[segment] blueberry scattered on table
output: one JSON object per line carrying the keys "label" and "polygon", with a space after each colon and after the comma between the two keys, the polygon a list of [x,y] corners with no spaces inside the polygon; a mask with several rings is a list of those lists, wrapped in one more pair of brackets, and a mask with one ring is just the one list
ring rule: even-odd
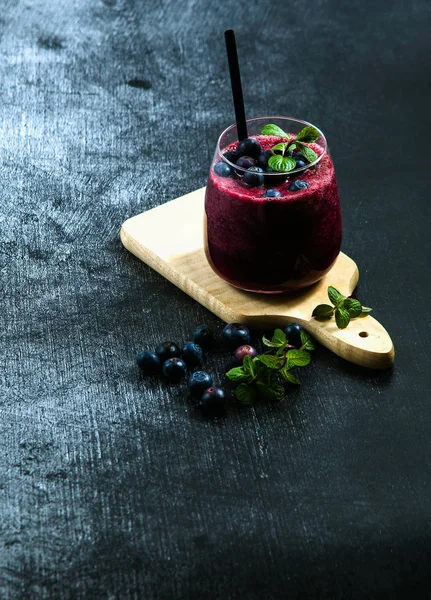
{"label": "blueberry scattered on table", "polygon": [[186,363],[189,368],[192,368],[198,366],[202,363],[203,357],[203,351],[201,347],[197,344],[193,342],[188,342],[181,348],[181,354],[182,358]]}
{"label": "blueberry scattered on table", "polygon": [[199,403],[199,407],[201,408],[203,413],[207,416],[215,416],[223,413],[226,407],[227,399],[226,394],[224,389],[220,387],[209,387],[204,391]]}
{"label": "blueberry scattered on table", "polygon": [[250,345],[246,344],[239,347],[235,350],[235,360],[238,364],[242,364],[245,356],[248,355],[252,358],[256,357],[257,356],[257,352],[255,348]]}
{"label": "blueberry scattered on table", "polygon": [[194,342],[200,346],[204,350],[208,349],[212,344],[214,339],[213,335],[211,331],[207,325],[201,325],[194,330],[192,335]]}
{"label": "blueberry scattered on table", "polygon": [[225,326],[222,332],[222,337],[229,346],[234,349],[242,345],[250,344],[251,339],[249,330],[246,326],[239,323],[230,323]]}
{"label": "blueberry scattered on table", "polygon": [[302,344],[301,339],[301,335],[302,328],[299,324],[295,323],[291,323],[285,328],[284,332],[286,335],[288,342],[297,348],[301,347]]}
{"label": "blueberry scattered on table", "polygon": [[165,341],[157,346],[155,351],[161,363],[162,363],[171,358],[176,357],[180,357],[181,351],[178,345],[171,341]]}
{"label": "blueberry scattered on table", "polygon": [[233,170],[231,166],[226,163],[222,161],[220,161],[214,165],[214,169],[215,173],[221,177],[225,178],[229,177],[233,174]]}
{"label": "blueberry scattered on table", "polygon": [[159,374],[161,365],[159,358],[155,352],[149,351],[142,351],[137,354],[136,358],[136,362],[139,368],[140,368],[144,375],[154,375]]}
{"label": "blueberry scattered on table", "polygon": [[271,198],[275,197],[279,197],[281,196],[281,192],[279,190],[273,189],[269,189],[264,193],[264,197],[268,197]]}
{"label": "blueberry scattered on table", "polygon": [[261,145],[256,139],[252,138],[245,138],[239,142],[237,149],[237,154],[240,156],[250,156],[257,159],[262,152]]}
{"label": "blueberry scattered on table", "polygon": [[289,190],[293,192],[302,190],[308,188],[310,184],[307,181],[298,179],[290,183]]}
{"label": "blueberry scattered on table", "polygon": [[204,371],[196,371],[190,374],[187,385],[190,396],[196,400],[200,400],[205,390],[213,385],[213,380],[210,374]]}
{"label": "blueberry scattered on table", "polygon": [[187,366],[185,362],[180,358],[174,357],[169,359],[164,362],[162,367],[163,375],[170,381],[174,383],[178,382],[186,376],[187,372]]}
{"label": "blueberry scattered on table", "polygon": [[263,169],[256,166],[251,167],[244,173],[243,178],[244,183],[252,187],[256,187],[260,186],[264,184],[264,180]]}

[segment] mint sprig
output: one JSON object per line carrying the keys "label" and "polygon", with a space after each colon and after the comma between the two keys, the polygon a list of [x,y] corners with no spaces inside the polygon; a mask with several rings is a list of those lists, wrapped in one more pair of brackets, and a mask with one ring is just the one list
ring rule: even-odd
{"label": "mint sprig", "polygon": [[311,315],[317,320],[327,320],[334,316],[338,328],[343,329],[349,325],[351,319],[356,317],[365,316],[373,310],[368,307],[362,306],[358,300],[352,298],[348,298],[342,295],[337,289],[332,286],[328,286],[328,297],[332,305],[325,304],[321,304],[315,307]]}
{"label": "mint sprig", "polygon": [[268,164],[270,168],[277,172],[289,172],[296,168],[296,162],[294,158],[288,156],[288,152],[299,149],[309,163],[314,162],[318,157],[314,150],[305,144],[316,142],[320,135],[319,131],[312,126],[306,126],[297,134],[294,140],[290,142],[291,136],[285,132],[275,124],[266,124],[261,131],[261,135],[271,135],[287,139],[288,141],[284,143],[278,143],[270,149],[276,154],[270,157]]}
{"label": "mint sprig", "polygon": [[286,394],[284,383],[299,385],[300,381],[290,372],[294,367],[303,367],[309,364],[311,359],[309,352],[315,349],[314,341],[308,333],[303,330],[301,332],[301,347],[297,349],[290,345],[285,333],[280,329],[275,329],[271,340],[263,336],[262,341],[267,350],[253,359],[248,355],[244,357],[242,366],[233,368],[226,373],[227,378],[238,384],[235,390],[235,396],[241,405],[251,405],[258,398],[264,399],[274,402],[280,401]]}

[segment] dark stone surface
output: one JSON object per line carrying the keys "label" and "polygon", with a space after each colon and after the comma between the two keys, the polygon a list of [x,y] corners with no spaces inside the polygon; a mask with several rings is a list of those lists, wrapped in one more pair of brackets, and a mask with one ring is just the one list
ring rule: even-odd
{"label": "dark stone surface", "polygon": [[[429,346],[431,316],[429,307],[430,221],[429,175],[430,85],[429,0],[374,2],[246,2],[102,0],[3,0],[0,21],[0,175],[2,335],[0,449],[0,597],[5,600],[90,598],[139,599],[429,598],[431,528]],[[219,424],[197,419],[179,390],[142,380],[134,364],[135,353],[168,337],[184,343],[194,327],[204,321],[220,332],[223,323],[128,253],[119,242],[119,227],[126,218],[204,185],[217,135],[234,120],[222,34],[229,26],[237,30],[247,115],[290,114],[314,122],[326,132],[337,170],[343,205],[344,251],[357,260],[361,274],[359,295],[393,336],[398,355],[393,372],[376,373],[357,368],[320,349],[303,378],[303,387],[278,406],[261,405],[245,413],[235,409]],[[220,380],[227,355],[218,350],[207,364]]]}

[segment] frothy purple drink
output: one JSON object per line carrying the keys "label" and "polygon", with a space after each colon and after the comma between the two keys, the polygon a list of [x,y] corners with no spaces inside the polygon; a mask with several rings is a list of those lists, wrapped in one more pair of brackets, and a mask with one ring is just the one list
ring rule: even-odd
{"label": "frothy purple drink", "polygon": [[[326,141],[322,135],[322,139],[307,145],[317,156],[317,160],[303,168],[296,169],[290,174],[276,174],[267,166],[265,171],[237,167],[232,161],[238,142],[227,143],[217,151],[211,168],[206,191],[205,205],[206,223],[205,250],[209,263],[217,274],[231,284],[245,290],[269,293],[277,293],[297,290],[318,281],[331,267],[340,253],[342,229],[338,189],[333,164],[326,149]],[[262,152],[287,139],[269,135],[252,135],[248,134],[259,142]],[[251,119],[249,123],[249,132],[254,121],[260,132],[262,119]],[[229,142],[229,136],[221,135],[220,142]],[[265,122],[274,122],[274,118],[268,117]]]}

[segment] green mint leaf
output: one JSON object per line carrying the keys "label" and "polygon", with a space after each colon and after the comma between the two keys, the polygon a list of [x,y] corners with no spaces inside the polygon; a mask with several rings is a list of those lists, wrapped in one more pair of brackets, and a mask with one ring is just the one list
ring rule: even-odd
{"label": "green mint leaf", "polygon": [[263,344],[268,347],[274,348],[278,348],[280,345],[280,344],[269,340],[264,336],[263,335],[262,340]]}
{"label": "green mint leaf", "polygon": [[246,374],[252,377],[256,376],[255,375],[255,369],[254,364],[251,357],[249,355],[245,355],[243,359],[243,369],[245,373]]}
{"label": "green mint leaf", "polygon": [[325,320],[330,318],[333,316],[334,308],[335,307],[325,304],[321,304],[317,306],[316,306],[314,310],[313,309],[312,317],[316,318],[318,320]]}
{"label": "green mint leaf", "polygon": [[284,363],[284,358],[264,354],[257,357],[260,362],[264,364],[267,368],[272,369],[278,370],[283,367]]}
{"label": "green mint leaf", "polygon": [[281,128],[274,124],[267,124],[262,128],[261,133],[263,135],[271,135],[281,137],[288,139],[290,139],[290,135],[283,131]]}
{"label": "green mint leaf", "polygon": [[235,391],[235,395],[241,405],[245,405],[244,406],[253,404],[256,398],[256,392],[254,388],[250,386],[245,383],[242,383],[236,387]]}
{"label": "green mint leaf", "polygon": [[335,311],[335,318],[337,326],[339,329],[343,329],[347,327],[350,321],[350,317],[349,313],[346,309],[342,308],[341,309],[337,308]]}
{"label": "green mint leaf", "polygon": [[302,143],[298,143],[297,145],[300,149],[300,150],[307,160],[307,161],[311,163],[317,160],[318,156],[313,150],[304,144]]}
{"label": "green mint leaf", "polygon": [[243,367],[237,367],[229,370],[226,374],[226,376],[229,380],[234,381],[240,382],[241,381],[245,381],[249,380],[250,376],[249,374],[245,373]]}
{"label": "green mint leaf", "polygon": [[257,385],[257,389],[259,396],[263,399],[273,401],[279,401],[284,397],[285,393],[284,388],[281,384],[277,382],[273,382],[273,383],[269,385],[265,383],[261,382],[257,382],[256,387]]}
{"label": "green mint leaf", "polygon": [[295,385],[300,385],[300,381],[287,370],[283,369],[280,372],[284,380],[290,383],[297,384]]}
{"label": "green mint leaf", "polygon": [[285,345],[287,340],[286,339],[286,335],[283,330],[276,328],[278,329],[275,329],[271,342],[276,343],[279,345]]}
{"label": "green mint leaf", "polygon": [[306,126],[298,133],[295,139],[295,141],[302,141],[306,143],[316,142],[319,138],[320,134],[318,130],[312,126]]}
{"label": "green mint leaf", "polygon": [[283,157],[279,155],[275,155],[270,157],[268,163],[269,167],[275,171],[280,172],[287,172],[293,170],[296,166],[296,162],[293,158],[289,157]]}
{"label": "green mint leaf", "polygon": [[338,306],[340,302],[344,300],[344,296],[337,290],[332,286],[328,286],[328,295],[329,299],[333,305],[337,307]]}
{"label": "green mint leaf", "polygon": [[284,155],[288,145],[288,143],[279,143],[272,147],[271,150],[275,152],[280,151]]}
{"label": "green mint leaf", "polygon": [[362,313],[360,314],[365,314],[365,315],[371,312],[372,312],[373,309],[368,307],[362,306]]}
{"label": "green mint leaf", "polygon": [[286,344],[282,344],[284,345],[280,346],[276,352],[276,356],[280,357],[281,355],[282,357],[285,351],[285,348]]}
{"label": "green mint leaf", "polygon": [[315,346],[313,338],[306,331],[302,329],[300,333],[301,342],[302,344],[302,348],[300,349],[304,349],[310,351],[314,350],[316,346]]}
{"label": "green mint leaf", "polygon": [[361,304],[358,300],[350,298],[347,298],[344,300],[343,307],[346,311],[347,310],[351,318],[359,317],[362,312],[362,308]]}
{"label": "green mint leaf", "polygon": [[287,354],[287,358],[289,365],[298,366],[302,367],[307,365],[310,363],[311,357],[307,351],[303,350],[290,350]]}

